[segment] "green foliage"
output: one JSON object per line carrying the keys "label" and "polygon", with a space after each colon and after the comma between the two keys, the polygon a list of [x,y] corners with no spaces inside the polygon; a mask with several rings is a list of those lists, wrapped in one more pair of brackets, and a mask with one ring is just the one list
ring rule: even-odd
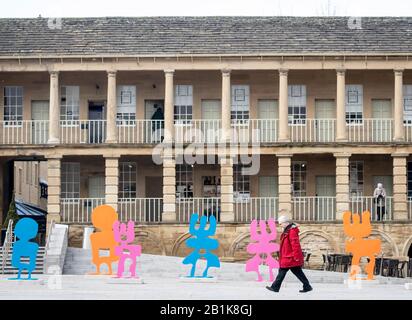
{"label": "green foliage", "polygon": [[12,221],[13,219],[13,225],[15,225],[19,218],[18,213],[17,215],[16,209],[14,195],[13,196],[12,201],[11,201],[7,215],[2,227],[7,229],[10,218]]}

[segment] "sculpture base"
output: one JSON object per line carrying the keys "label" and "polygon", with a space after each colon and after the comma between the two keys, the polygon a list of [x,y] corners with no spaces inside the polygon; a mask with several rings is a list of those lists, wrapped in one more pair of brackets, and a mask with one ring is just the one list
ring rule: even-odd
{"label": "sculpture base", "polygon": [[1,279],[4,281],[8,281],[8,284],[13,284],[19,286],[41,286],[46,284],[46,281],[43,279],[38,279],[37,277],[33,277],[31,280],[25,279],[18,279],[12,275],[11,276],[3,278]]}
{"label": "sculpture base", "polygon": [[195,283],[214,283],[218,282],[218,278],[216,277],[205,277],[195,276],[197,277],[180,276],[179,278],[180,282]]}
{"label": "sculpture base", "polygon": [[130,284],[134,285],[139,284],[144,284],[144,280],[141,278],[122,278],[112,277],[107,279],[106,283],[113,284]]}

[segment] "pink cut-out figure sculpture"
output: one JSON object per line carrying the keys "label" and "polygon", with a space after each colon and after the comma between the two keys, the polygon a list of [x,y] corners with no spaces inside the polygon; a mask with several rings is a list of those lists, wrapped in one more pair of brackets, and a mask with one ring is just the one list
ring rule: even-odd
{"label": "pink cut-out figure sculpture", "polygon": [[276,227],[276,223],[273,219],[269,219],[267,223],[271,232],[267,232],[266,221],[261,219],[259,222],[260,233],[258,230],[258,220],[253,220],[250,226],[251,240],[258,243],[250,243],[247,247],[247,252],[256,255],[246,262],[246,272],[252,271],[257,272],[258,277],[257,281],[263,281],[262,275],[260,274],[259,267],[261,264],[268,265],[270,281],[274,281],[274,278],[272,270],[279,268],[279,262],[271,254],[279,250],[280,246],[275,242],[277,234]]}
{"label": "pink cut-out figure sculpture", "polygon": [[120,258],[118,263],[117,276],[118,278],[122,278],[124,272],[125,264],[126,259],[131,259],[132,262],[129,270],[132,277],[136,277],[136,258],[141,255],[141,245],[131,245],[135,238],[134,223],[133,221],[129,221],[127,225],[116,220],[113,225],[114,235],[115,241],[121,244],[115,247],[115,254]]}

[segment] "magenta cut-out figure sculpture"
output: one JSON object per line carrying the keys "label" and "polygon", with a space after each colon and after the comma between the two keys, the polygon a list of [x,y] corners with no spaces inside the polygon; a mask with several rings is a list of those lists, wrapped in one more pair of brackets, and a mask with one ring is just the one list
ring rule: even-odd
{"label": "magenta cut-out figure sculpture", "polygon": [[276,240],[277,233],[276,228],[276,223],[272,218],[267,221],[270,231],[268,234],[265,220],[260,220],[259,222],[260,234],[258,228],[258,220],[252,220],[250,227],[251,236],[251,240],[255,242],[250,243],[247,247],[247,252],[251,254],[255,254],[255,256],[250,259],[246,262],[246,272],[252,271],[257,272],[258,277],[257,281],[262,281],[263,279],[261,273],[260,275],[259,266],[263,264],[267,265],[269,269],[270,281],[274,281],[274,278],[272,270],[279,268],[279,264],[277,260],[271,254],[279,250],[280,246],[276,242],[271,242]]}
{"label": "magenta cut-out figure sculpture", "polygon": [[132,262],[129,270],[132,277],[136,277],[136,258],[141,255],[141,245],[131,245],[135,238],[134,223],[133,221],[129,221],[127,224],[116,221],[113,225],[114,235],[115,241],[121,244],[115,247],[115,253],[119,258],[118,266],[117,271],[117,277],[122,279],[123,275],[125,266],[125,261],[130,258]]}

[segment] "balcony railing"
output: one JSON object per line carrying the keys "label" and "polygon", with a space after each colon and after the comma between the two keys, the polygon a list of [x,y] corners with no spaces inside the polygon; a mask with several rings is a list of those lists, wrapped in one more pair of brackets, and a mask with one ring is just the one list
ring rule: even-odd
{"label": "balcony railing", "polygon": [[374,197],[359,196],[355,196],[350,198],[350,211],[353,213],[357,213],[361,214],[365,211],[369,211],[371,214],[371,221],[389,221],[393,220],[393,197],[387,197],[386,196],[381,206],[377,203]]}
{"label": "balcony railing", "polygon": [[118,122],[117,125],[119,143],[134,144],[153,144],[160,143],[164,136],[164,120],[130,120],[123,122]]}
{"label": "balcony railing", "polygon": [[69,223],[91,223],[91,213],[94,208],[105,203],[105,198],[65,198],[61,200],[61,214],[62,222]]}
{"label": "balcony railing", "polygon": [[48,140],[49,134],[49,120],[24,120],[20,121],[0,121],[0,140],[1,144],[5,145],[16,144],[26,145],[35,144],[46,144]]}
{"label": "balcony railing", "polygon": [[249,119],[251,120],[232,121],[231,130],[232,128],[232,141],[236,143],[276,143],[278,140],[278,119]]}
{"label": "balcony railing", "polygon": [[274,197],[251,197],[253,198],[239,200],[234,202],[234,206],[235,220],[237,222],[248,223],[255,219],[258,220],[267,220],[271,218],[277,219],[278,211],[278,198]]}
{"label": "balcony railing", "polygon": [[60,137],[61,143],[68,144],[100,144],[105,142],[106,138],[106,120],[61,120],[60,123]]}
{"label": "balcony railing", "polygon": [[215,216],[218,221],[220,221],[220,211],[221,213],[220,204],[220,198],[178,198],[176,201],[176,210],[177,222],[188,223],[192,214],[197,213],[200,215],[211,216],[211,215]]}
{"label": "balcony railing", "polygon": [[292,210],[294,219],[298,221],[317,221],[321,222],[326,221],[332,221],[336,219],[336,197],[292,197]]}
{"label": "balcony railing", "polygon": [[218,143],[221,138],[221,120],[188,120],[183,122],[179,122],[175,121],[174,127],[175,129],[175,141],[178,143]]}
{"label": "balcony railing", "polygon": [[119,216],[119,221],[126,222],[131,220],[137,222],[143,222],[147,223],[154,222],[162,222],[163,198],[123,198],[119,200],[118,208]]}
{"label": "balcony railing", "polygon": [[327,143],[334,142],[336,133],[336,119],[306,119],[304,120],[300,120],[296,123],[292,124],[289,124],[290,136],[292,142],[307,143],[317,143],[315,142]]}
{"label": "balcony railing", "polygon": [[393,135],[393,119],[363,119],[358,121],[347,124],[348,132],[348,138],[349,142],[363,142],[374,143],[391,142]]}

